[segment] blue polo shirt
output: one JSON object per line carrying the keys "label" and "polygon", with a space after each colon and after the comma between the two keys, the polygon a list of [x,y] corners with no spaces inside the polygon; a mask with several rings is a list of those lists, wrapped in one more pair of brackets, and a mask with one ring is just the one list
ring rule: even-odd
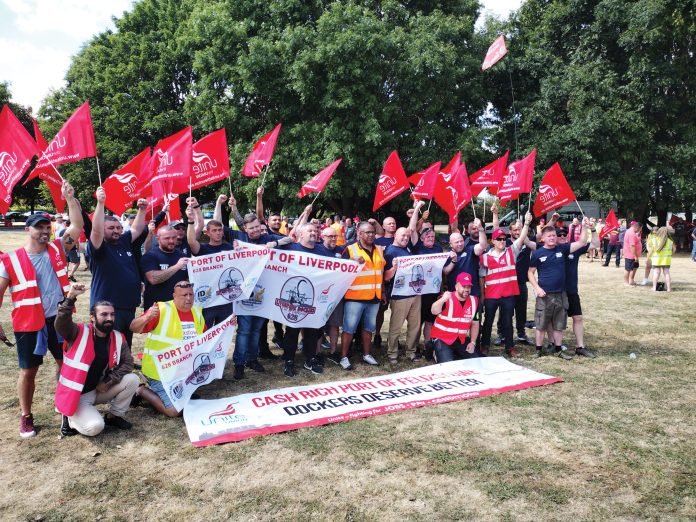
{"label": "blue polo shirt", "polygon": [[463,251],[457,255],[454,268],[447,277],[447,282],[448,290],[455,291],[456,277],[461,273],[465,272],[471,275],[473,284],[471,294],[480,299],[481,293],[479,278],[479,257],[474,252],[475,247],[479,242],[474,242],[467,238]]}
{"label": "blue polo shirt", "polygon": [[259,245],[264,245],[272,241],[277,241],[286,237],[286,236],[268,233],[263,233],[257,240],[251,240],[246,232],[234,230],[224,225],[224,240],[231,244],[232,244],[235,239],[241,241]]}
{"label": "blue polo shirt", "polygon": [[330,257],[341,258],[343,257],[343,254],[345,250],[345,246],[337,246],[332,249],[327,248],[326,246],[322,244],[323,245],[325,250],[329,253]]}
{"label": "blue polo shirt", "polygon": [[104,240],[98,250],[88,239],[87,251],[89,262],[89,267],[92,274],[92,282],[90,296],[90,306],[99,301],[104,300],[112,302],[116,308],[133,309],[139,306],[141,299],[141,282],[139,269],[131,248],[131,231],[122,234],[116,244],[112,244]]}
{"label": "blue polo shirt", "polygon": [[532,253],[530,261],[530,267],[536,268],[539,285],[546,293],[557,293],[566,291],[566,263],[567,257],[570,252],[570,244],[562,244],[550,249],[542,247]]}
{"label": "blue polo shirt", "polygon": [[313,254],[326,257],[335,257],[335,255],[325,248],[322,243],[316,243],[314,248],[308,248],[302,245],[298,242],[299,243],[291,243],[287,245],[283,245],[276,248],[279,250],[296,251]]}
{"label": "blue polo shirt", "polygon": [[375,238],[374,243],[376,245],[382,246],[382,247],[386,248],[391,245],[393,244],[394,237],[389,238],[385,237],[378,237],[380,238]]}
{"label": "blue polo shirt", "polygon": [[418,241],[412,250],[413,250],[414,255],[422,255],[443,253],[443,249],[440,245],[436,243],[431,247],[426,247],[422,241],[418,240]]}
{"label": "blue polo shirt", "polygon": [[[186,267],[176,271],[168,280],[153,286],[145,277],[145,289],[143,297],[143,305],[146,310],[156,302],[166,302],[172,299],[175,284],[179,282],[188,280],[188,273]],[[141,260],[141,266],[144,274],[150,271],[157,270],[165,270],[176,264],[181,258],[186,257],[181,250],[177,248],[171,253],[163,252],[159,247],[155,247],[146,253]]]}
{"label": "blue polo shirt", "polygon": [[219,245],[215,245],[213,246],[207,243],[201,243],[198,254],[195,256],[201,256],[215,253],[219,253],[223,251],[229,251],[233,250],[233,246],[229,243],[223,242]]}
{"label": "blue polo shirt", "polygon": [[566,270],[565,274],[566,282],[566,292],[570,294],[578,294],[578,264],[580,257],[588,251],[590,245],[588,244],[576,251],[568,254],[566,262]]}

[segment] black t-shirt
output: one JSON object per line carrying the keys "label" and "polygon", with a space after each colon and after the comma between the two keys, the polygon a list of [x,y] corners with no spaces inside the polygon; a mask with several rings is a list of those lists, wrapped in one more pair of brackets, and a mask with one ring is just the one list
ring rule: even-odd
{"label": "black t-shirt", "polygon": [[537,276],[539,285],[546,293],[557,293],[566,291],[566,259],[570,251],[570,244],[558,244],[552,250],[544,247],[538,248],[532,255],[530,261],[530,267],[537,268]]}
{"label": "black t-shirt", "polygon": [[479,277],[479,256],[475,254],[474,250],[478,243],[467,238],[463,251],[457,255],[454,268],[447,277],[447,285],[450,292],[455,290],[456,277],[461,273],[466,272],[472,277],[472,286],[471,295],[480,299],[481,291]]}
{"label": "black t-shirt", "polygon": [[313,249],[311,249],[304,246],[299,243],[292,243],[285,245],[277,247],[278,250],[295,251],[309,253],[325,257],[334,257],[334,255],[324,247],[322,243],[316,243]]}
{"label": "black t-shirt", "polygon": [[258,238],[254,240],[250,239],[246,232],[235,230],[224,225],[224,240],[232,244],[235,239],[241,241],[259,245],[264,245],[273,241],[277,241],[288,236],[286,236],[269,233],[264,233]]}
{"label": "black t-shirt", "polygon": [[104,240],[99,249],[95,249],[90,240],[87,246],[90,270],[92,274],[92,282],[90,300],[90,305],[102,300],[107,300],[114,304],[116,308],[136,308],[140,303],[140,296],[141,282],[139,269],[131,248],[131,234],[129,230],[123,234],[114,245]]}
{"label": "black t-shirt", "polygon": [[[176,271],[167,281],[154,285],[145,278],[145,289],[143,299],[143,305],[145,309],[149,308],[154,302],[166,302],[172,299],[175,284],[180,281],[184,281],[188,280],[188,273],[186,267]],[[143,272],[166,270],[177,263],[183,257],[187,257],[182,251],[177,248],[171,253],[164,252],[158,247],[151,250],[144,255],[141,262]]]}
{"label": "black t-shirt", "polygon": [[223,251],[229,251],[233,250],[233,246],[229,243],[223,242],[219,245],[211,245],[207,243],[201,243],[198,254],[195,256],[201,256],[210,254],[215,253],[219,253]]}
{"label": "black t-shirt", "polygon": [[90,366],[82,392],[84,394],[94,390],[101,381],[102,378],[108,365],[110,335],[105,337],[100,337],[94,334],[94,340],[95,358]]}

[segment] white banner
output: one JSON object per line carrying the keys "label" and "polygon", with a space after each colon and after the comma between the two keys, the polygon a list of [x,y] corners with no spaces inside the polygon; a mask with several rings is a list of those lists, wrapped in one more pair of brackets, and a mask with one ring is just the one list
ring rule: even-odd
{"label": "white banner", "polygon": [[439,293],[443,277],[442,271],[446,260],[450,257],[448,253],[442,253],[440,254],[432,254],[409,256],[403,256],[394,259],[398,261],[397,270],[393,280],[393,287],[391,295],[402,296],[414,296],[418,295]]}
{"label": "white banner", "polygon": [[233,324],[234,316],[230,315],[225,321],[203,332],[200,336],[162,350],[153,352],[152,356],[163,386],[175,408],[180,411],[186,406],[193,392],[199,387],[222,377],[227,358],[228,350],[231,345],[235,329]]}
{"label": "white banner", "polygon": [[400,373],[343,381],[265,391],[216,400],[192,400],[184,411],[184,419],[193,446],[200,446],[239,441],[252,437],[338,422],[430,405],[475,398],[559,382],[563,381],[514,364],[501,357],[489,357],[464,360],[417,368]]}
{"label": "white banner", "polygon": [[249,297],[270,257],[270,249],[266,247],[238,241],[238,249],[191,258],[188,267],[189,281],[194,284],[194,292],[195,304],[205,308],[229,303]]}
{"label": "white banner", "polygon": [[271,250],[269,260],[250,297],[239,301],[235,306],[235,314],[240,315],[251,315],[267,318],[295,328],[320,328],[324,325],[354,279],[362,266],[355,261],[325,257],[297,251]]}

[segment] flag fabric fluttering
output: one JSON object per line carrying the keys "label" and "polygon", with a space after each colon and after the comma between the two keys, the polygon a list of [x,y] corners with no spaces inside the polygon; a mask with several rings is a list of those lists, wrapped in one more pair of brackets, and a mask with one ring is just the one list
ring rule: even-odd
{"label": "flag fabric fluttering", "polygon": [[0,213],[5,213],[10,208],[12,191],[29,166],[34,155],[39,154],[39,146],[6,104],[0,113]]}
{"label": "flag fabric fluttering", "polygon": [[341,157],[323,169],[306,183],[301,188],[297,195],[297,197],[301,198],[310,193],[314,192],[321,193],[331,178],[333,174],[343,159]]}
{"label": "flag fabric fluttering", "polygon": [[488,165],[471,175],[470,179],[472,195],[477,196],[486,188],[490,194],[495,195],[505,172],[509,154],[509,149],[505,154]]}
{"label": "flag fabric fluttering", "polygon": [[[182,194],[189,191],[190,176],[192,163],[192,129],[190,126],[158,142],[153,151],[152,174],[151,181],[153,194],[168,192]],[[162,185],[165,180],[170,183],[170,188],[166,188]]]}
{"label": "flag fabric fluttering", "polygon": [[273,155],[277,140],[282,125],[280,122],[275,128],[257,141],[254,145],[250,154],[245,163],[241,174],[246,177],[258,177],[265,166],[270,164]]}
{"label": "flag fabric fluttering", "polygon": [[497,194],[502,204],[504,204],[508,201],[517,199],[521,193],[530,193],[532,187],[536,154],[536,149],[532,149],[534,150],[526,157],[512,163],[508,166],[507,172],[501,181]]}
{"label": "flag fabric fluttering", "polygon": [[605,237],[609,235],[610,233],[619,229],[619,222],[616,216],[613,207],[609,212],[607,216],[603,227],[599,234],[600,241]]}
{"label": "flag fabric fluttering", "polygon": [[133,202],[140,197],[139,186],[139,180],[143,177],[147,177],[150,173],[149,169],[150,163],[151,151],[149,146],[127,162],[124,166],[117,170],[103,182],[102,186],[106,193],[106,199],[105,206],[117,215],[121,215],[131,208]]}
{"label": "flag fabric fluttering", "polygon": [[373,207],[373,212],[383,205],[409,188],[409,183],[402,164],[397,152],[393,151],[387,160],[384,166],[377,185]]}
{"label": "flag fabric fluttering", "polygon": [[192,149],[192,158],[191,189],[198,189],[207,185],[223,180],[230,176],[229,159],[229,155],[225,129],[223,128],[210,133],[193,144]]}
{"label": "flag fabric fluttering", "polygon": [[506,47],[504,35],[500,35],[490,46],[484,59],[482,66],[482,70],[486,70],[490,68],[507,54],[507,49]]}
{"label": "flag fabric fluttering", "polygon": [[408,178],[409,180],[418,174],[419,175],[419,179],[411,194],[412,199],[432,199],[434,194],[440,171],[441,161],[437,161],[420,173],[417,173]]}
{"label": "flag fabric fluttering", "polygon": [[554,163],[545,174],[541,181],[536,199],[534,203],[533,210],[535,216],[539,217],[553,210],[555,210],[571,202],[577,200],[563,173],[558,163]]}
{"label": "flag fabric fluttering", "polygon": [[[64,211],[66,203],[62,196],[62,192],[61,188],[64,180],[58,171],[52,167],[40,169],[35,168],[33,172],[39,171],[38,177],[45,182],[51,194],[56,209],[60,214]],[[40,130],[37,121],[32,119],[36,143],[40,150],[46,150],[48,145]],[[27,183],[30,179],[31,175],[24,180],[23,185]]]}

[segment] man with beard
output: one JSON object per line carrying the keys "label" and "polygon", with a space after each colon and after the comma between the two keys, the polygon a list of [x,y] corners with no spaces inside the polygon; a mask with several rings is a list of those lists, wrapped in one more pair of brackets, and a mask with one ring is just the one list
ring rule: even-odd
{"label": "man with beard", "polygon": [[[112,304],[105,301],[96,302],[90,311],[90,324],[76,323],[72,319],[76,298],[86,292],[84,284],[73,284],[66,297],[59,305],[55,324],[56,330],[67,343],[55,397],[56,408],[62,413],[61,435],[67,436],[79,433],[90,437],[100,434],[106,425],[128,431],[133,425],[123,418],[139,385],[139,378],[132,373],[133,359],[124,335],[114,330],[115,310]],[[110,410],[103,417],[94,405],[110,403]]]}
{"label": "man with beard", "polygon": [[172,225],[164,225],[157,233],[158,245],[144,255],[141,262],[142,270],[145,276],[145,287],[143,299],[143,308],[147,310],[155,301],[167,301],[172,294],[175,284],[180,281],[188,281],[187,265],[189,260],[177,246],[178,240],[178,233]]}
{"label": "man with beard", "polygon": [[105,216],[105,207],[106,193],[100,186],[96,191],[97,204],[92,219],[92,227],[87,248],[90,269],[93,274],[90,298],[90,306],[94,306],[95,302],[107,300],[113,304],[116,312],[115,329],[125,334],[128,345],[132,345],[132,336],[129,326],[135,315],[135,310],[141,303],[141,280],[139,268],[132,250],[132,245],[141,235],[145,228],[145,213],[147,206],[147,200],[141,199],[137,201],[138,212],[130,230],[124,233],[121,222],[113,216]]}
{"label": "man with beard", "polygon": [[73,188],[66,181],[61,189],[69,209],[70,225],[61,239],[50,241],[51,225],[50,217],[46,214],[34,214],[27,219],[25,230],[27,240],[24,246],[0,257],[0,306],[5,292],[9,288],[13,308],[11,316],[15,335],[20,372],[17,384],[17,391],[21,410],[20,437],[25,438],[36,436],[31,411],[37,373],[45,355],[50,349],[59,369],[62,363],[63,355],[59,346],[54,324],[57,306],[69,288],[65,249],[78,243],[83,224],[80,206],[75,197]]}

